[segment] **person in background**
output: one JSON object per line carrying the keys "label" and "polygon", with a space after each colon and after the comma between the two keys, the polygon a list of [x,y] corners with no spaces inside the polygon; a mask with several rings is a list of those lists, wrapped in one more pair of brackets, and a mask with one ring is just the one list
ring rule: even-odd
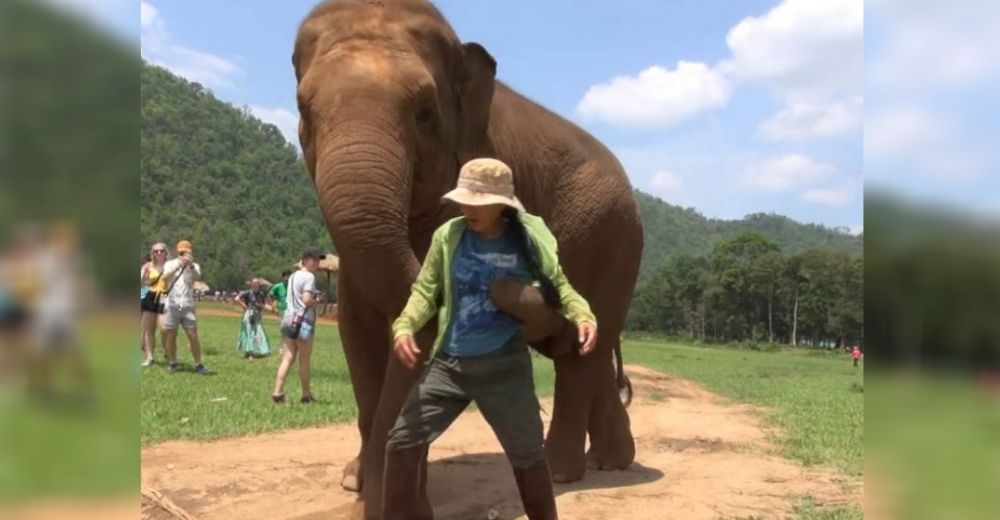
{"label": "person in background", "polygon": [[290,275],[288,282],[287,306],[280,325],[282,340],[282,359],[277,372],[274,390],[271,395],[271,400],[275,403],[285,403],[284,386],[288,372],[297,359],[299,364],[299,376],[302,387],[301,403],[310,403],[315,401],[310,389],[310,365],[316,319],[315,305],[317,292],[314,274],[325,255],[316,249],[306,249],[301,258],[301,268]]}
{"label": "person in background", "polygon": [[29,388],[35,395],[45,398],[54,397],[58,387],[53,378],[53,370],[63,366],[67,367],[76,386],[75,398],[88,403],[92,400],[92,379],[85,355],[79,342],[78,321],[87,295],[81,291],[81,269],[79,241],[74,225],[67,223],[55,223],[49,231],[47,243],[36,259],[40,285],[39,295],[32,313],[29,325],[34,353],[29,374]]}
{"label": "person in background", "polygon": [[251,360],[255,357],[263,357],[270,353],[269,342],[262,323],[263,311],[266,306],[266,293],[259,278],[253,278],[250,289],[239,293],[235,300],[244,310],[237,346],[238,350],[243,353],[245,359]]}
{"label": "person in background", "polygon": [[178,257],[167,262],[164,267],[163,277],[167,284],[165,309],[161,322],[163,333],[164,348],[167,354],[168,366],[171,373],[179,371],[180,367],[176,354],[177,327],[183,327],[188,338],[195,363],[195,372],[202,375],[210,374],[202,360],[202,351],[197,329],[193,283],[199,280],[202,274],[200,266],[194,261],[192,243],[186,240],[180,240],[176,247]]}
{"label": "person in background", "polygon": [[853,361],[853,365],[856,369],[859,365],[859,361],[862,355],[861,350],[859,346],[854,346],[852,350],[851,356]]}
{"label": "person in background", "polygon": [[289,270],[284,270],[281,274],[281,283],[273,285],[268,294],[269,303],[277,315],[282,316],[287,308],[287,300],[288,280],[292,272]]}
{"label": "person in background", "polygon": [[0,254],[0,384],[11,379],[2,377],[5,369],[10,370],[30,362],[30,352],[26,350],[26,340],[25,333],[41,290],[38,258],[43,247],[40,229],[34,224],[22,224],[14,231],[9,249]]}
{"label": "person in background", "polygon": [[165,265],[167,261],[167,245],[161,241],[152,245],[148,259],[141,267],[140,275],[141,293],[141,320],[142,346],[145,356],[141,366],[147,367],[153,364],[154,357],[156,329],[161,311],[159,304],[163,303],[162,298],[166,288],[166,284],[163,274]]}

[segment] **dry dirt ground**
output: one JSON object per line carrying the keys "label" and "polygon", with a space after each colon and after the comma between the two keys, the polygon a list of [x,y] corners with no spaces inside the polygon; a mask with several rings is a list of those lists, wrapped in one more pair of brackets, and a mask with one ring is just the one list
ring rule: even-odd
{"label": "dry dirt ground", "polygon": [[[732,403],[687,381],[640,367],[627,366],[637,396],[629,410],[638,451],[635,464],[629,470],[607,472],[589,471],[582,482],[555,486],[561,519],[678,519],[691,520],[735,517],[784,518],[799,498],[809,496],[821,507],[862,506],[862,480],[819,468],[808,468],[777,455],[768,434],[779,433],[765,428],[752,407]],[[141,517],[151,519],[171,519],[188,514],[197,519],[336,519],[348,517],[356,497],[339,486],[342,467],[357,452],[358,438],[354,424],[342,424],[210,442],[169,441],[142,450],[142,485],[147,495],[153,493],[175,507],[172,514],[144,496]],[[511,471],[494,436],[478,412],[467,412],[430,448],[429,493],[438,520],[505,519],[524,518]]]}

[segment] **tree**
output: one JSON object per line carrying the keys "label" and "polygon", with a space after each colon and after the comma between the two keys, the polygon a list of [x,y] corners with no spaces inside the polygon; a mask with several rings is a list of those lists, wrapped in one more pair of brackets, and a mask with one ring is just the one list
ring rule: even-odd
{"label": "tree", "polygon": [[720,284],[725,292],[726,312],[729,319],[726,327],[729,336],[757,338],[754,332],[761,299],[754,291],[753,268],[758,258],[770,252],[779,252],[778,246],[757,232],[746,232],[730,240],[719,242],[713,250],[712,259],[712,268],[719,278]]}
{"label": "tree", "polygon": [[775,289],[780,283],[784,268],[784,260],[782,254],[778,251],[769,251],[757,257],[753,265],[752,273],[753,285],[757,292],[763,294],[767,304],[768,332],[768,342],[774,342],[773,308]]}
{"label": "tree", "polygon": [[783,282],[791,296],[792,303],[790,320],[791,324],[790,343],[793,347],[798,345],[798,319],[799,297],[802,284],[807,281],[802,272],[803,256],[800,254],[789,257],[785,263],[784,277]]}

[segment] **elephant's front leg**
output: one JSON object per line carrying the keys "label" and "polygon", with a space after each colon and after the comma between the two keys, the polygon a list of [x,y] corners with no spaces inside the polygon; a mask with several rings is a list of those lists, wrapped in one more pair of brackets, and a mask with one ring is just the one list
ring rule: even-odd
{"label": "elephant's front leg", "polygon": [[[395,423],[412,386],[419,378],[431,353],[436,327],[428,326],[418,332],[415,338],[421,351],[419,363],[415,369],[409,369],[402,365],[395,356],[390,353],[386,367],[384,382],[367,441],[363,461],[365,485],[360,496],[364,503],[365,518],[370,520],[379,519],[381,514],[383,494],[385,461],[385,450],[389,432]],[[426,495],[426,451],[420,465],[420,483],[417,501],[413,506],[414,511],[430,514],[430,505]],[[387,347],[391,352],[391,344],[387,338]]]}
{"label": "elephant's front leg", "polygon": [[365,483],[363,461],[370,445],[369,441],[378,403],[382,392],[389,351],[389,333],[385,317],[353,285],[349,273],[341,271],[338,307],[341,338],[358,408],[358,422],[361,444],[358,456],[344,467],[341,485],[345,490],[360,491]]}

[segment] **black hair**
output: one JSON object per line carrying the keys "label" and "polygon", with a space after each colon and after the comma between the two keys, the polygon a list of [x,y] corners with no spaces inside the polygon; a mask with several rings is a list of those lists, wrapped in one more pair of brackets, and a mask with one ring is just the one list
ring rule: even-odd
{"label": "black hair", "polygon": [[281,276],[283,279],[289,277],[292,273],[292,271],[287,269],[281,272]]}
{"label": "black hair", "polygon": [[531,277],[539,282],[541,293],[546,304],[554,309],[558,309],[562,306],[559,294],[552,280],[545,276],[541,271],[537,250],[519,217],[519,209],[508,206],[502,210],[502,215],[508,222],[508,228],[513,235],[521,250],[528,271]]}

